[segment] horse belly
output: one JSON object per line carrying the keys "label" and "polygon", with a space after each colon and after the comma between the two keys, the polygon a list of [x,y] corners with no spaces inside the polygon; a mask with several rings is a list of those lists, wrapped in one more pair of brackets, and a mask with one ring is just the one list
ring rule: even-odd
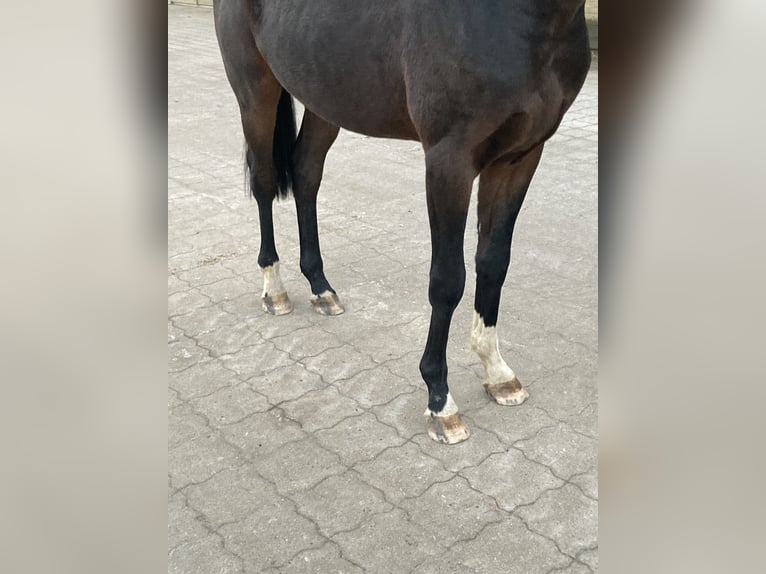
{"label": "horse belly", "polygon": [[419,139],[408,112],[401,54],[401,15],[396,2],[379,3],[363,10],[338,0],[328,3],[298,1],[274,3],[264,2],[257,14],[255,25],[256,42],[259,50],[282,86],[310,110],[327,121],[349,130],[371,136],[407,139]]}

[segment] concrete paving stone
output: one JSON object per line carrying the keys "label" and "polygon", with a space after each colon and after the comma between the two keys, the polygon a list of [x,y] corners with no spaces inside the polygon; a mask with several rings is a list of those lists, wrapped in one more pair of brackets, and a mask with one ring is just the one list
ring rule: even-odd
{"label": "concrete paving stone", "polygon": [[332,428],[318,431],[314,434],[319,442],[326,448],[338,454],[345,465],[352,466],[361,461],[373,459],[385,448],[401,445],[405,441],[398,435],[394,429],[378,422],[372,414],[365,413],[361,415],[346,418]]}
{"label": "concrete paving stone", "polygon": [[571,564],[562,570],[553,571],[557,573],[560,572],[566,574],[590,574],[593,572],[591,568],[584,564],[573,561]]}
{"label": "concrete paving stone", "polygon": [[208,536],[209,532],[203,525],[197,512],[187,506],[186,499],[183,493],[178,492],[169,497],[168,504],[168,549],[171,550],[181,545],[200,540]]}
{"label": "concrete paving stone", "polygon": [[420,385],[423,390],[426,391],[426,386],[419,371],[419,364],[423,353],[423,349],[413,349],[407,354],[397,359],[386,362],[386,367],[395,374],[409,381],[415,385]]}
{"label": "concrete paving stone", "polygon": [[240,322],[229,325],[223,325],[214,330],[199,334],[195,338],[199,345],[208,350],[213,357],[217,357],[236,354],[241,349],[255,344],[259,344],[264,342],[260,334],[249,325]]}
{"label": "concrete paving stone", "polygon": [[387,499],[397,504],[405,499],[419,496],[435,483],[449,480],[454,474],[444,469],[438,461],[431,457],[422,454],[416,445],[408,442],[400,446],[386,450],[372,460],[358,463],[354,468],[365,482],[375,487],[384,493]]}
{"label": "concrete paving stone", "polygon": [[244,461],[237,450],[225,442],[217,432],[211,430],[207,432],[168,449],[168,467],[172,469],[171,482],[174,488],[182,488],[193,483],[199,483],[208,479],[224,469],[240,466]]}
{"label": "concrete paving stone", "polygon": [[598,546],[580,551],[577,555],[577,559],[584,563],[588,565],[593,572],[598,572]]}
{"label": "concrete paving stone", "polygon": [[298,424],[284,416],[283,412],[278,408],[274,408],[266,412],[254,414],[237,423],[224,427],[221,431],[228,441],[240,448],[250,457],[259,457],[274,451],[286,443],[301,439],[306,436]]}
{"label": "concrete paving stone", "polygon": [[411,393],[418,390],[419,386],[393,373],[385,366],[381,366],[359,373],[349,379],[337,382],[334,386],[345,395],[352,398],[362,407],[367,409],[388,403],[402,394]]}
{"label": "concrete paving stone", "polygon": [[168,386],[168,411],[170,411],[176,407],[182,404],[178,397],[178,393],[174,390]]}
{"label": "concrete paving stone", "polygon": [[200,347],[192,340],[184,336],[178,336],[173,342],[169,343],[168,348],[169,355],[168,370],[171,373],[177,373],[185,370],[209,359],[210,355],[208,351]]}
{"label": "concrete paving stone", "polygon": [[321,546],[326,541],[318,533],[315,525],[295,511],[292,503],[280,497],[272,497],[266,499],[248,516],[242,520],[221,526],[218,531],[225,540],[228,548],[242,558],[245,566],[244,573],[259,573],[270,567],[282,567],[300,552]]}
{"label": "concrete paving stone", "polygon": [[465,477],[473,488],[494,498],[502,509],[511,512],[520,505],[532,503],[547,489],[559,487],[564,482],[557,478],[543,465],[527,460],[519,450],[510,447],[507,451],[494,454],[490,456],[479,466],[462,470],[460,474]]}
{"label": "concrete paving stone", "polygon": [[195,288],[189,288],[189,289],[177,292],[168,297],[168,316],[172,317],[189,313],[195,309],[211,305],[210,299]]}
{"label": "concrete paving stone", "polygon": [[598,529],[597,525],[598,513],[597,502],[584,496],[576,487],[567,484],[560,489],[547,491],[532,505],[521,507],[515,512],[532,530],[556,541],[561,550],[572,557],[584,549],[593,547],[597,543]]}
{"label": "concrete paving stone", "polygon": [[439,538],[448,547],[459,541],[472,539],[489,523],[502,521],[507,515],[500,510],[494,500],[472,488],[464,478],[456,476],[448,481],[433,484],[422,495],[402,501],[399,506],[406,511],[412,522],[420,526],[427,532]]}
{"label": "concrete paving stone", "polygon": [[191,407],[185,404],[181,404],[168,412],[168,449],[174,448],[182,443],[203,435],[211,431],[204,418],[193,411]]}
{"label": "concrete paving stone", "polygon": [[320,548],[308,550],[300,553],[296,556],[286,565],[278,569],[272,569],[264,571],[265,574],[360,574],[364,571],[341,557],[339,548],[333,542],[329,542]]}
{"label": "concrete paving stone", "polygon": [[[426,434],[416,435],[412,441],[420,446],[422,452],[431,456],[441,461],[446,469],[453,472],[457,472],[465,468],[477,466],[491,454],[504,451],[505,447],[494,435],[473,424],[471,418],[464,414],[463,419],[467,425],[471,434],[469,440],[453,445],[448,445],[448,449],[429,438]],[[424,419],[421,424],[425,425]]]}
{"label": "concrete paving stone", "polygon": [[168,296],[185,291],[190,289],[190,285],[186,282],[181,280],[179,277],[174,274],[168,274]]}
{"label": "concrete paving stone", "polygon": [[278,337],[274,337],[270,339],[274,346],[283,351],[288,353],[294,360],[300,361],[320,354],[330,349],[343,346],[343,344],[337,336],[333,334],[318,328],[305,329]]}
{"label": "concrete paving stone", "polygon": [[188,505],[202,517],[210,528],[216,530],[224,524],[240,521],[264,505],[272,504],[274,500],[281,499],[276,494],[273,486],[257,474],[252,467],[247,465],[223,470],[204,483],[190,486],[182,491],[188,500]]}
{"label": "concrete paving stone", "polygon": [[569,416],[563,419],[573,430],[592,437],[598,437],[598,404],[594,402],[583,409],[575,415]]}
{"label": "concrete paving stone", "polygon": [[361,414],[363,411],[355,401],[342,395],[333,387],[328,387],[313,391],[309,391],[297,399],[285,402],[280,405],[288,417],[299,423],[304,431],[311,432],[332,427],[345,418]]}
{"label": "concrete paving stone", "polygon": [[251,283],[237,276],[221,279],[211,284],[203,285],[198,287],[199,291],[205,295],[216,304],[226,300],[230,300],[239,297],[243,295],[252,294],[256,296],[260,295],[260,286]]}
{"label": "concrete paving stone", "polygon": [[168,343],[173,343],[171,342],[177,341],[181,338],[186,336],[182,330],[173,324],[173,321],[169,319],[167,323],[167,339]]}
{"label": "concrete paving stone", "polygon": [[321,389],[327,386],[317,374],[308,370],[298,362],[271,371],[265,374],[253,376],[246,381],[256,391],[266,396],[270,403],[275,405],[304,396],[308,392]]}
{"label": "concrete paving stone", "polygon": [[457,552],[450,550],[443,553],[430,557],[425,560],[412,571],[413,574],[444,574],[451,573],[468,574],[483,574],[483,573],[467,566],[462,561],[463,557]]}
{"label": "concrete paving stone", "polygon": [[476,425],[495,434],[505,445],[509,446],[520,440],[532,437],[542,428],[555,425],[558,421],[552,418],[542,410],[531,405],[529,400],[521,405],[513,406],[502,406],[492,401],[477,409],[470,411],[470,415]]}
{"label": "concrete paving stone", "polygon": [[309,490],[292,494],[291,498],[298,506],[300,512],[315,521],[323,534],[330,537],[341,531],[351,530],[373,515],[392,510],[393,506],[383,498],[381,493],[361,480],[358,474],[352,471],[348,471],[341,474],[330,476]]}
{"label": "concrete paving stone", "polygon": [[341,473],[347,469],[340,462],[340,457],[336,454],[321,447],[312,436],[299,441],[286,444],[277,450],[254,459],[253,466],[265,478],[275,484],[277,491],[282,495],[287,495],[306,490],[310,488],[329,476]]}
{"label": "concrete paving stone", "polygon": [[545,410],[550,416],[559,420],[575,415],[597,400],[597,390],[594,385],[596,374],[596,366],[587,366],[575,364],[567,366],[549,374],[536,382],[527,402],[531,406],[536,406]]}
{"label": "concrete paving stone", "polygon": [[553,427],[544,428],[530,438],[519,441],[514,445],[524,451],[527,457],[548,466],[557,476],[567,479],[575,474],[591,471],[597,464],[597,445],[595,440],[584,436],[575,432],[567,425],[560,423]]}
{"label": "concrete paving stone", "polygon": [[[169,385],[178,392],[181,399],[186,400],[208,395],[220,389],[237,385],[243,381],[234,373],[224,367],[218,359],[210,359],[207,355],[203,355],[205,360],[200,360],[193,362],[184,370],[180,372],[171,372],[169,376]],[[197,351],[197,355],[202,354]]]}
{"label": "concrete paving stone", "polygon": [[182,330],[188,336],[195,337],[203,333],[209,332],[226,325],[232,325],[236,323],[241,322],[241,318],[226,312],[222,309],[220,305],[211,305],[206,307],[198,308],[187,314],[174,317],[172,321],[175,326]]}
{"label": "concrete paving stone", "polygon": [[221,538],[215,535],[210,535],[205,538],[175,547],[169,551],[168,574],[234,574],[242,571],[242,565],[240,560],[224,548]]}
{"label": "concrete paving stone", "polygon": [[413,351],[421,349],[423,345],[419,339],[423,338],[423,333],[427,331],[428,319],[420,318],[415,320],[420,326],[415,335],[404,326],[395,326],[380,330],[366,336],[360,337],[354,340],[354,346],[360,351],[371,357],[376,363],[380,364],[400,358]]}
{"label": "concrete paving stone", "polygon": [[221,362],[229,369],[244,379],[248,380],[276,370],[282,367],[288,367],[295,364],[288,354],[275,348],[271,341],[260,341],[248,346],[231,355],[225,355],[220,357]]}
{"label": "concrete paving stone", "polygon": [[[315,312],[309,308],[309,303],[305,307],[298,305],[291,314],[276,317],[269,315],[263,311],[259,289],[258,293],[245,295],[230,301],[223,302],[220,306],[227,312],[239,318],[239,320],[249,325],[267,341],[277,337],[294,333],[307,328],[313,328],[314,324],[309,320],[314,318]],[[298,304],[298,300],[293,300],[294,305]]]}
{"label": "concrete paving stone", "polygon": [[598,470],[596,466],[593,471],[576,475],[570,478],[569,481],[579,487],[585,495],[597,500],[598,498]]}
{"label": "concrete paving stone", "polygon": [[376,366],[375,362],[367,355],[349,346],[330,349],[315,356],[301,361],[305,368],[320,375],[329,384],[350,378],[362,371]]}
{"label": "concrete paving stone", "polygon": [[234,273],[223,265],[221,260],[204,265],[201,265],[191,269],[178,272],[178,277],[188,284],[197,286],[197,288],[215,283],[224,279],[228,279],[234,277]]}
{"label": "concrete paving stone", "polygon": [[490,524],[473,540],[457,545],[453,552],[460,557],[463,564],[477,572],[484,574],[517,574],[546,573],[558,567],[565,567],[571,559],[562,555],[551,541],[529,531],[519,519],[512,517],[502,523]]}
{"label": "concrete paving stone", "polygon": [[353,531],[340,533],[332,538],[342,550],[344,556],[371,573],[390,573],[409,572],[429,556],[436,555],[444,551],[440,539],[428,534],[420,527],[408,520],[406,514],[397,508],[388,513],[376,515]]}
{"label": "concrete paving stone", "polygon": [[418,435],[425,435],[426,431],[425,420],[423,414],[426,407],[428,397],[424,383],[422,389],[398,396],[392,401],[381,406],[372,407],[372,411],[380,421],[395,428],[398,434],[405,439],[409,440]]}
{"label": "concrete paving stone", "polygon": [[254,413],[267,411],[271,406],[263,395],[254,392],[247,383],[240,383],[229,387],[225,387],[204,397],[191,400],[190,403],[196,411],[206,416],[211,427],[218,428],[235,423]]}

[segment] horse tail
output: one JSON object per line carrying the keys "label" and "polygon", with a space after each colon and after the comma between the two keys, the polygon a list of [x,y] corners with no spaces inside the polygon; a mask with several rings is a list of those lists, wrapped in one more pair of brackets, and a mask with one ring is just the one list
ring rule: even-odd
{"label": "horse tail", "polygon": [[278,188],[276,197],[283,199],[288,197],[292,189],[294,177],[293,155],[297,139],[296,131],[296,122],[292,95],[283,89],[281,93],[277,108],[276,119],[273,141],[273,160],[275,168]]}

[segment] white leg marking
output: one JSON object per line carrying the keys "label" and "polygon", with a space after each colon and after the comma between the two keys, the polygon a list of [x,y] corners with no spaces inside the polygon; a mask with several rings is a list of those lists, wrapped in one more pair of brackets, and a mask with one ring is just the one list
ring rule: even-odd
{"label": "white leg marking", "polygon": [[426,416],[436,416],[445,417],[454,414],[458,412],[458,408],[449,391],[448,393],[444,408],[440,412],[436,413],[427,408],[424,414]]}
{"label": "white leg marking", "polygon": [[326,299],[331,298],[333,294],[331,291],[328,290],[318,295],[312,294],[311,296],[311,300],[313,301],[317,301],[321,299]]}
{"label": "white leg marking", "polygon": [[486,327],[483,318],[474,310],[471,337],[471,347],[479,356],[484,366],[486,379],[484,383],[492,385],[510,381],[514,379],[515,375],[511,368],[507,365],[500,354],[498,341],[496,327]]}
{"label": "white leg marking", "polygon": [[277,261],[271,266],[261,268],[261,271],[264,277],[264,285],[262,297],[277,295],[286,292],[281,279],[279,269],[279,262]]}

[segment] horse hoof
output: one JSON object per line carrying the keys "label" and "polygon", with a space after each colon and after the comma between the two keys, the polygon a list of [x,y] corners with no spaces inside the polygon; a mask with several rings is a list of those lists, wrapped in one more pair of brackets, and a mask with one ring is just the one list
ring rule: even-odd
{"label": "horse hoof", "polygon": [[488,395],[494,399],[499,404],[505,406],[513,406],[522,404],[528,398],[529,394],[522,386],[518,379],[514,377],[511,381],[495,384],[483,384]]}
{"label": "horse hoof", "polygon": [[435,441],[446,444],[456,444],[464,441],[468,439],[470,435],[469,429],[462,420],[458,412],[446,416],[426,415],[427,428],[429,437]]}
{"label": "horse hoof", "polygon": [[319,314],[327,316],[335,316],[344,313],[345,309],[340,303],[337,294],[327,291],[320,295],[312,295],[311,302],[314,309]]}
{"label": "horse hoof", "polygon": [[262,298],[262,305],[265,312],[276,316],[288,314],[293,310],[293,305],[288,296],[287,291],[273,295],[264,295]]}

